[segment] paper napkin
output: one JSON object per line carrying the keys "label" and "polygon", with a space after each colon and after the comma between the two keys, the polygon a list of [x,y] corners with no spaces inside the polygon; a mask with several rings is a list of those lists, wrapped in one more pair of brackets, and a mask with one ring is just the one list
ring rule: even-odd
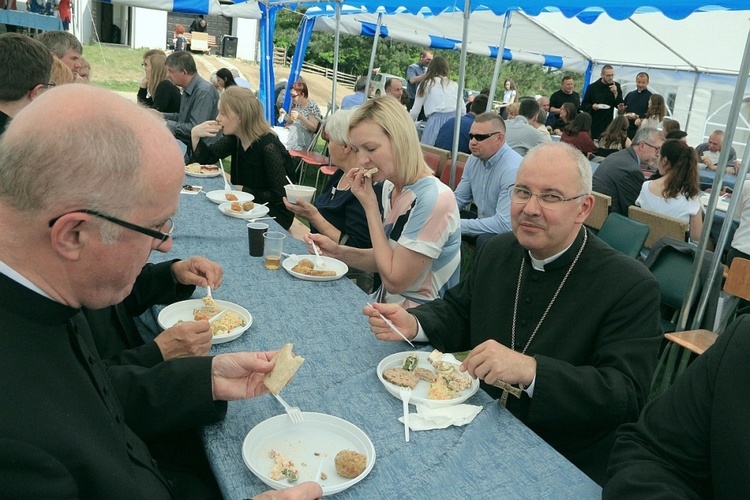
{"label": "paper napkin", "polygon": [[[467,404],[462,404],[441,408],[431,408],[421,405],[416,405],[417,409],[417,414],[411,413],[409,416],[409,426],[412,431],[439,429],[447,428],[452,425],[457,426],[462,426],[470,423],[483,408],[482,406],[471,405]],[[403,424],[403,416],[398,419]]]}

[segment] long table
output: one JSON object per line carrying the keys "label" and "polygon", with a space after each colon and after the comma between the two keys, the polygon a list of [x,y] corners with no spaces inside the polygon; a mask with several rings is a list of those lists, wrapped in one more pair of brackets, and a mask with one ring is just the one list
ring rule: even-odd
{"label": "long table", "polygon": [[[338,494],[336,498],[600,498],[600,488],[481,389],[465,403],[484,406],[478,416],[467,426],[411,433],[411,442],[405,443],[403,426],[397,419],[402,413],[402,402],[386,392],[376,375],[376,366],[385,356],[412,349],[405,343],[388,343],[375,340],[361,311],[369,297],[346,278],[330,282],[300,281],[282,270],[266,271],[262,258],[249,257],[246,222],[225,216],[203,195],[181,195],[180,210],[175,219],[173,252],[151,256],[154,262],[197,255],[207,256],[224,266],[224,282],[213,297],[242,305],[254,315],[251,328],[235,341],[212,346],[212,355],[226,352],[275,350],[290,341],[295,352],[307,359],[283,393],[284,398],[304,411],[325,413],[343,418],[361,428],[373,442],[377,454],[373,470],[361,482]],[[203,436],[209,460],[225,498],[246,499],[268,489],[245,465],[241,453],[243,439],[254,426],[284,411],[271,394],[248,400],[230,402],[225,420],[204,429]],[[223,187],[219,178],[198,179],[186,177],[185,183],[203,185],[204,191]],[[307,254],[305,244],[287,237],[284,246],[288,253]],[[269,228],[284,231],[272,220]],[[195,296],[204,296],[203,290],[197,290]],[[417,346],[428,351],[430,346]]]}

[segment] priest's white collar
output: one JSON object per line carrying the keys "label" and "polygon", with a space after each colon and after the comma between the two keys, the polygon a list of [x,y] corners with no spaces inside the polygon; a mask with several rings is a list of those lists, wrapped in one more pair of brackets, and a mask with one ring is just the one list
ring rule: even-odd
{"label": "priest's white collar", "polygon": [[544,259],[536,259],[529,251],[529,255],[533,269],[544,272],[545,271],[544,266],[556,260],[567,251],[571,247],[573,243],[560,252],[548,258]]}

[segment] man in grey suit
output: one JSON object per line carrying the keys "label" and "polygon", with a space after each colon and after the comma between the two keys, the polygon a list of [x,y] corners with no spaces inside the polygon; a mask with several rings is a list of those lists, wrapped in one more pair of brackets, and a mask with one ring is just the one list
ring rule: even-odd
{"label": "man in grey suit", "polygon": [[596,170],[593,176],[593,190],[612,197],[611,211],[627,216],[629,206],[634,205],[645,179],[640,165],[644,164],[651,167],[657,162],[664,138],[661,132],[652,128],[641,128],[636,134],[630,147],[612,154],[606,158]]}

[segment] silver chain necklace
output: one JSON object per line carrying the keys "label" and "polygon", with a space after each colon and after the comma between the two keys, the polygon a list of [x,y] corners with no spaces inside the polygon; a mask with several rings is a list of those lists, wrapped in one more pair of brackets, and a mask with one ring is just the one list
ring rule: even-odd
{"label": "silver chain necklace", "polygon": [[[524,354],[527,350],[546,317],[551,308],[558,296],[581,255],[587,243],[587,231],[584,230],[584,238],[581,246],[578,252],[563,278],[551,300],[547,306],[541,318],[537,324],[523,349],[520,354]],[[515,350],[517,310],[519,301],[521,285],[523,277],[524,263],[524,259],[522,256],[514,303],[511,343],[510,349]]]}

